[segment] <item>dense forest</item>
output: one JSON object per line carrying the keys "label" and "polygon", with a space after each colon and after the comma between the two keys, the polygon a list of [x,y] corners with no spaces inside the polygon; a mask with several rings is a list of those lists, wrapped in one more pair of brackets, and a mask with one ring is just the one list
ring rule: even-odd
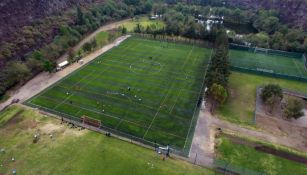
{"label": "dense forest", "polygon": [[137,26],[135,32],[140,33],[147,33],[155,35],[183,36],[188,38],[201,39],[210,42],[215,42],[217,33],[223,25],[214,25],[211,30],[207,30],[205,26],[199,21],[204,21],[210,16],[223,17],[223,21],[229,23],[237,25],[250,25],[257,31],[244,35],[239,35],[233,30],[227,31],[229,41],[241,44],[250,43],[259,47],[263,47],[283,50],[287,51],[306,52],[307,48],[307,36],[302,27],[292,26],[283,21],[279,12],[274,10],[241,8],[226,5],[223,1],[209,0],[205,1],[195,0],[180,1],[176,0],[155,1],[149,0],[108,0],[106,1],[94,1],[88,4],[81,3],[76,5],[61,12],[53,13],[30,23],[11,33],[9,39],[1,40],[0,51],[0,91],[0,96],[4,94],[7,90],[18,83],[26,81],[41,71],[53,71],[55,67],[55,60],[61,55],[69,50],[75,45],[87,34],[93,31],[107,22],[128,18],[143,14],[159,14],[166,25],[164,28],[158,28],[151,26],[144,28]]}
{"label": "dense forest", "polygon": [[6,90],[20,82],[26,81],[34,75],[41,71],[52,71],[55,67],[55,61],[59,56],[67,51],[71,47],[78,43],[84,35],[93,31],[105,23],[125,18],[129,18],[133,16],[147,13],[151,11],[152,2],[150,1],[126,0],[118,2],[109,0],[101,4],[93,4],[89,6],[77,7],[68,10],[58,15],[52,15],[37,21],[30,25],[22,27],[19,31],[13,34],[14,39],[8,42],[1,42],[0,53],[0,65],[2,68],[0,71],[0,96],[4,94]]}

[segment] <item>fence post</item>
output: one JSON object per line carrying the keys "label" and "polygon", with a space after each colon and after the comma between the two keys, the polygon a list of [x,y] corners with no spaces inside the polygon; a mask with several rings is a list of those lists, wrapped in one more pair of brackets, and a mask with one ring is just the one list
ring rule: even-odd
{"label": "fence post", "polygon": [[197,153],[196,153],[194,161],[194,164],[196,164],[197,158]]}

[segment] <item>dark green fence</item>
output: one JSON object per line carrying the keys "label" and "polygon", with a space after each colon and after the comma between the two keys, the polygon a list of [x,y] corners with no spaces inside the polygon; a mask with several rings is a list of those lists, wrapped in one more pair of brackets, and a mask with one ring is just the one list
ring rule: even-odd
{"label": "dark green fence", "polygon": [[166,42],[185,44],[195,45],[200,47],[213,48],[213,43],[207,41],[201,40],[192,39],[181,37],[174,36],[162,35],[157,35],[155,36],[151,34],[135,33],[131,33],[132,36],[137,37],[148,39],[161,41]]}
{"label": "dark green fence", "polygon": [[[263,49],[267,51],[266,53],[270,55],[282,56],[287,57],[293,58],[302,59],[303,53],[294,52],[290,52],[278,50],[271,49],[259,48],[257,49]],[[253,52],[258,48],[255,47],[250,47],[242,45],[241,45],[230,43],[229,46],[230,49],[246,51]]]}
{"label": "dark green fence", "polygon": [[260,172],[246,168],[237,165],[233,165],[232,163],[222,160],[215,160],[214,163],[215,168],[218,173],[224,175],[265,175],[265,173],[264,172]]}
{"label": "dark green fence", "polygon": [[233,71],[237,71],[245,73],[250,73],[258,75],[262,75],[276,78],[280,78],[284,79],[300,81],[307,82],[307,78],[301,77],[293,76],[282,74],[278,74],[276,73],[263,71],[251,69],[239,67],[234,66],[230,66],[230,69]]}
{"label": "dark green fence", "polygon": [[[123,140],[131,140],[131,142],[139,144],[143,144],[147,146],[152,148],[154,150],[155,146],[156,147],[162,146],[165,147],[166,145],[161,145],[157,143],[132,135],[128,133],[117,130],[106,126],[102,126],[99,128],[94,127],[90,126],[86,126],[86,128],[97,131],[102,132],[109,132],[119,138],[126,138]],[[72,121],[78,125],[83,126],[82,122],[80,118],[76,117],[57,111],[47,108],[33,104],[27,101],[24,104],[31,107],[44,111],[50,114],[54,114],[56,116],[61,118],[62,117],[66,120]],[[168,145],[171,149],[171,153],[181,156],[187,157],[189,154],[190,144],[185,148],[179,148],[175,146],[171,145]],[[195,122],[192,127],[195,128]],[[197,117],[195,117],[196,119],[197,121]]]}

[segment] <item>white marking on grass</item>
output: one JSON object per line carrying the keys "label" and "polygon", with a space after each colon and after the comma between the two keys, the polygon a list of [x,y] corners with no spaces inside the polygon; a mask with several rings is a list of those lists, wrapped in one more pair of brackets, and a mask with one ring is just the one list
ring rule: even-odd
{"label": "white marking on grass", "polygon": [[292,60],[294,63],[297,69],[301,76],[302,77],[304,77],[303,74],[297,64],[296,61],[295,62],[293,58]]}
{"label": "white marking on grass", "polygon": [[158,115],[158,114],[160,111],[162,107],[163,105],[164,107],[164,104],[167,98],[169,93],[172,86],[168,89],[167,93],[164,98],[157,111],[151,122],[144,135],[143,134],[143,139],[144,139],[152,125],[155,119]]}
{"label": "white marking on grass", "polygon": [[[185,141],[183,149],[185,149],[187,143],[188,137],[189,139],[189,134],[190,134],[194,118],[195,118],[195,114],[197,106],[197,102],[194,109],[192,120],[191,118],[191,120],[189,128]],[[210,58],[208,63],[207,66],[203,79],[202,88],[200,89],[199,96],[201,95],[202,91],[203,88],[205,84],[205,80],[208,68],[210,64],[212,58],[213,50],[212,48]],[[190,148],[189,152],[190,154],[191,146]],[[194,136],[193,134],[192,141]]]}

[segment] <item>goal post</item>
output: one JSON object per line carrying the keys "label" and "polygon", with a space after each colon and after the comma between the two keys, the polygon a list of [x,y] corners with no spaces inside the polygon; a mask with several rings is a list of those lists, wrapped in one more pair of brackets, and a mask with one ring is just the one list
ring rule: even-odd
{"label": "goal post", "polygon": [[255,47],[254,52],[255,53],[259,53],[268,54],[268,49],[264,48]]}
{"label": "goal post", "polygon": [[88,117],[88,116],[83,115],[81,118],[82,125],[83,124],[84,124],[92,126],[99,128],[102,126],[102,122],[100,120]]}

